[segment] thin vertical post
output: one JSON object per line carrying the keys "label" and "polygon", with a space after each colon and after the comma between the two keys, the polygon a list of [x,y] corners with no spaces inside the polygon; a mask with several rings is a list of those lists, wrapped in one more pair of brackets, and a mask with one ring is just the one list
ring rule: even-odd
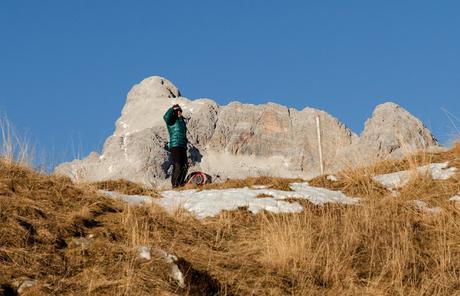
{"label": "thin vertical post", "polygon": [[320,123],[320,119],[318,115],[316,115],[317,134],[318,144],[319,157],[320,165],[320,171],[322,175],[324,174],[324,170],[323,157],[322,149],[321,132]]}

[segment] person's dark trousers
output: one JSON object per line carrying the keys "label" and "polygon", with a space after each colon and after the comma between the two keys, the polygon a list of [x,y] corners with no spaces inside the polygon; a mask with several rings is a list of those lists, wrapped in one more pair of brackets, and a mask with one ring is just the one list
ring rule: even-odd
{"label": "person's dark trousers", "polygon": [[184,147],[173,147],[172,149],[171,147],[171,152],[173,164],[173,168],[171,180],[172,186],[174,188],[184,185],[186,176],[188,170],[187,159],[187,149]]}

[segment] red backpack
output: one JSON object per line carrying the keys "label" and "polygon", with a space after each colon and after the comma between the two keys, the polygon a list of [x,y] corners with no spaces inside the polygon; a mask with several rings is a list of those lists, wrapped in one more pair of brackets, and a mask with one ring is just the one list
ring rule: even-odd
{"label": "red backpack", "polygon": [[205,173],[201,172],[193,172],[189,174],[186,179],[186,183],[189,184],[202,185],[212,183],[212,177],[209,175]]}

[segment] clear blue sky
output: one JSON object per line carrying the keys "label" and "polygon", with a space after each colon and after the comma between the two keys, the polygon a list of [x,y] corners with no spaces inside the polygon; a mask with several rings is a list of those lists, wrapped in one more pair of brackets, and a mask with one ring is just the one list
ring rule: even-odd
{"label": "clear blue sky", "polygon": [[448,142],[454,129],[441,107],[460,118],[460,1],[368,1],[270,1],[250,0],[214,1],[170,0],[120,1],[110,0],[65,1],[1,0],[0,5],[0,111],[6,113],[20,131],[27,130],[40,150],[53,155],[54,161],[71,160],[79,149],[83,156],[93,150],[100,150],[106,137],[111,134],[131,86],[149,75],[161,75],[171,80],[188,98],[211,97],[223,105],[235,99],[249,103],[275,102],[300,109],[307,106],[319,108],[331,113],[356,132],[360,132],[366,119],[377,104],[389,100],[398,103],[420,118],[444,144]]}

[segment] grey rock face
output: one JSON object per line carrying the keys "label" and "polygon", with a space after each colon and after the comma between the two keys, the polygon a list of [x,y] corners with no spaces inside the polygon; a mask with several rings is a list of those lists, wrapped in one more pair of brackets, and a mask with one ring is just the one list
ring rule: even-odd
{"label": "grey rock face", "polygon": [[145,79],[128,93],[127,101],[117,122],[114,134],[107,139],[101,155],[94,152],[84,159],[62,164],[55,169],[57,173],[67,175],[77,181],[95,181],[122,178],[152,186],[165,184],[171,173],[171,161],[167,147],[168,137],[163,117],[166,110],[174,104],[179,103],[187,120],[189,147],[188,151],[192,169],[203,170],[212,175],[220,175],[222,179],[261,175],[308,178],[319,174],[319,163],[316,124],[316,115],[320,118],[321,125],[322,143],[325,167],[328,172],[333,172],[348,165],[365,165],[380,159],[401,157],[404,153],[437,145],[436,141],[422,123],[398,105],[391,103],[379,105],[366,123],[363,134],[359,137],[328,113],[308,107],[300,111],[271,103],[260,105],[243,104],[235,101],[226,106],[220,106],[210,99],[190,100],[182,96],[177,88],[165,78],[156,76]]}
{"label": "grey rock face", "polygon": [[430,147],[434,147],[438,145],[437,141],[428,129],[424,126],[422,122],[398,105],[390,102],[376,106],[371,118],[365,123],[365,128],[361,136],[354,141],[352,145],[342,150],[339,155],[342,161],[354,166],[359,165],[366,165],[378,159],[398,159],[411,152],[422,149],[426,149]]}

